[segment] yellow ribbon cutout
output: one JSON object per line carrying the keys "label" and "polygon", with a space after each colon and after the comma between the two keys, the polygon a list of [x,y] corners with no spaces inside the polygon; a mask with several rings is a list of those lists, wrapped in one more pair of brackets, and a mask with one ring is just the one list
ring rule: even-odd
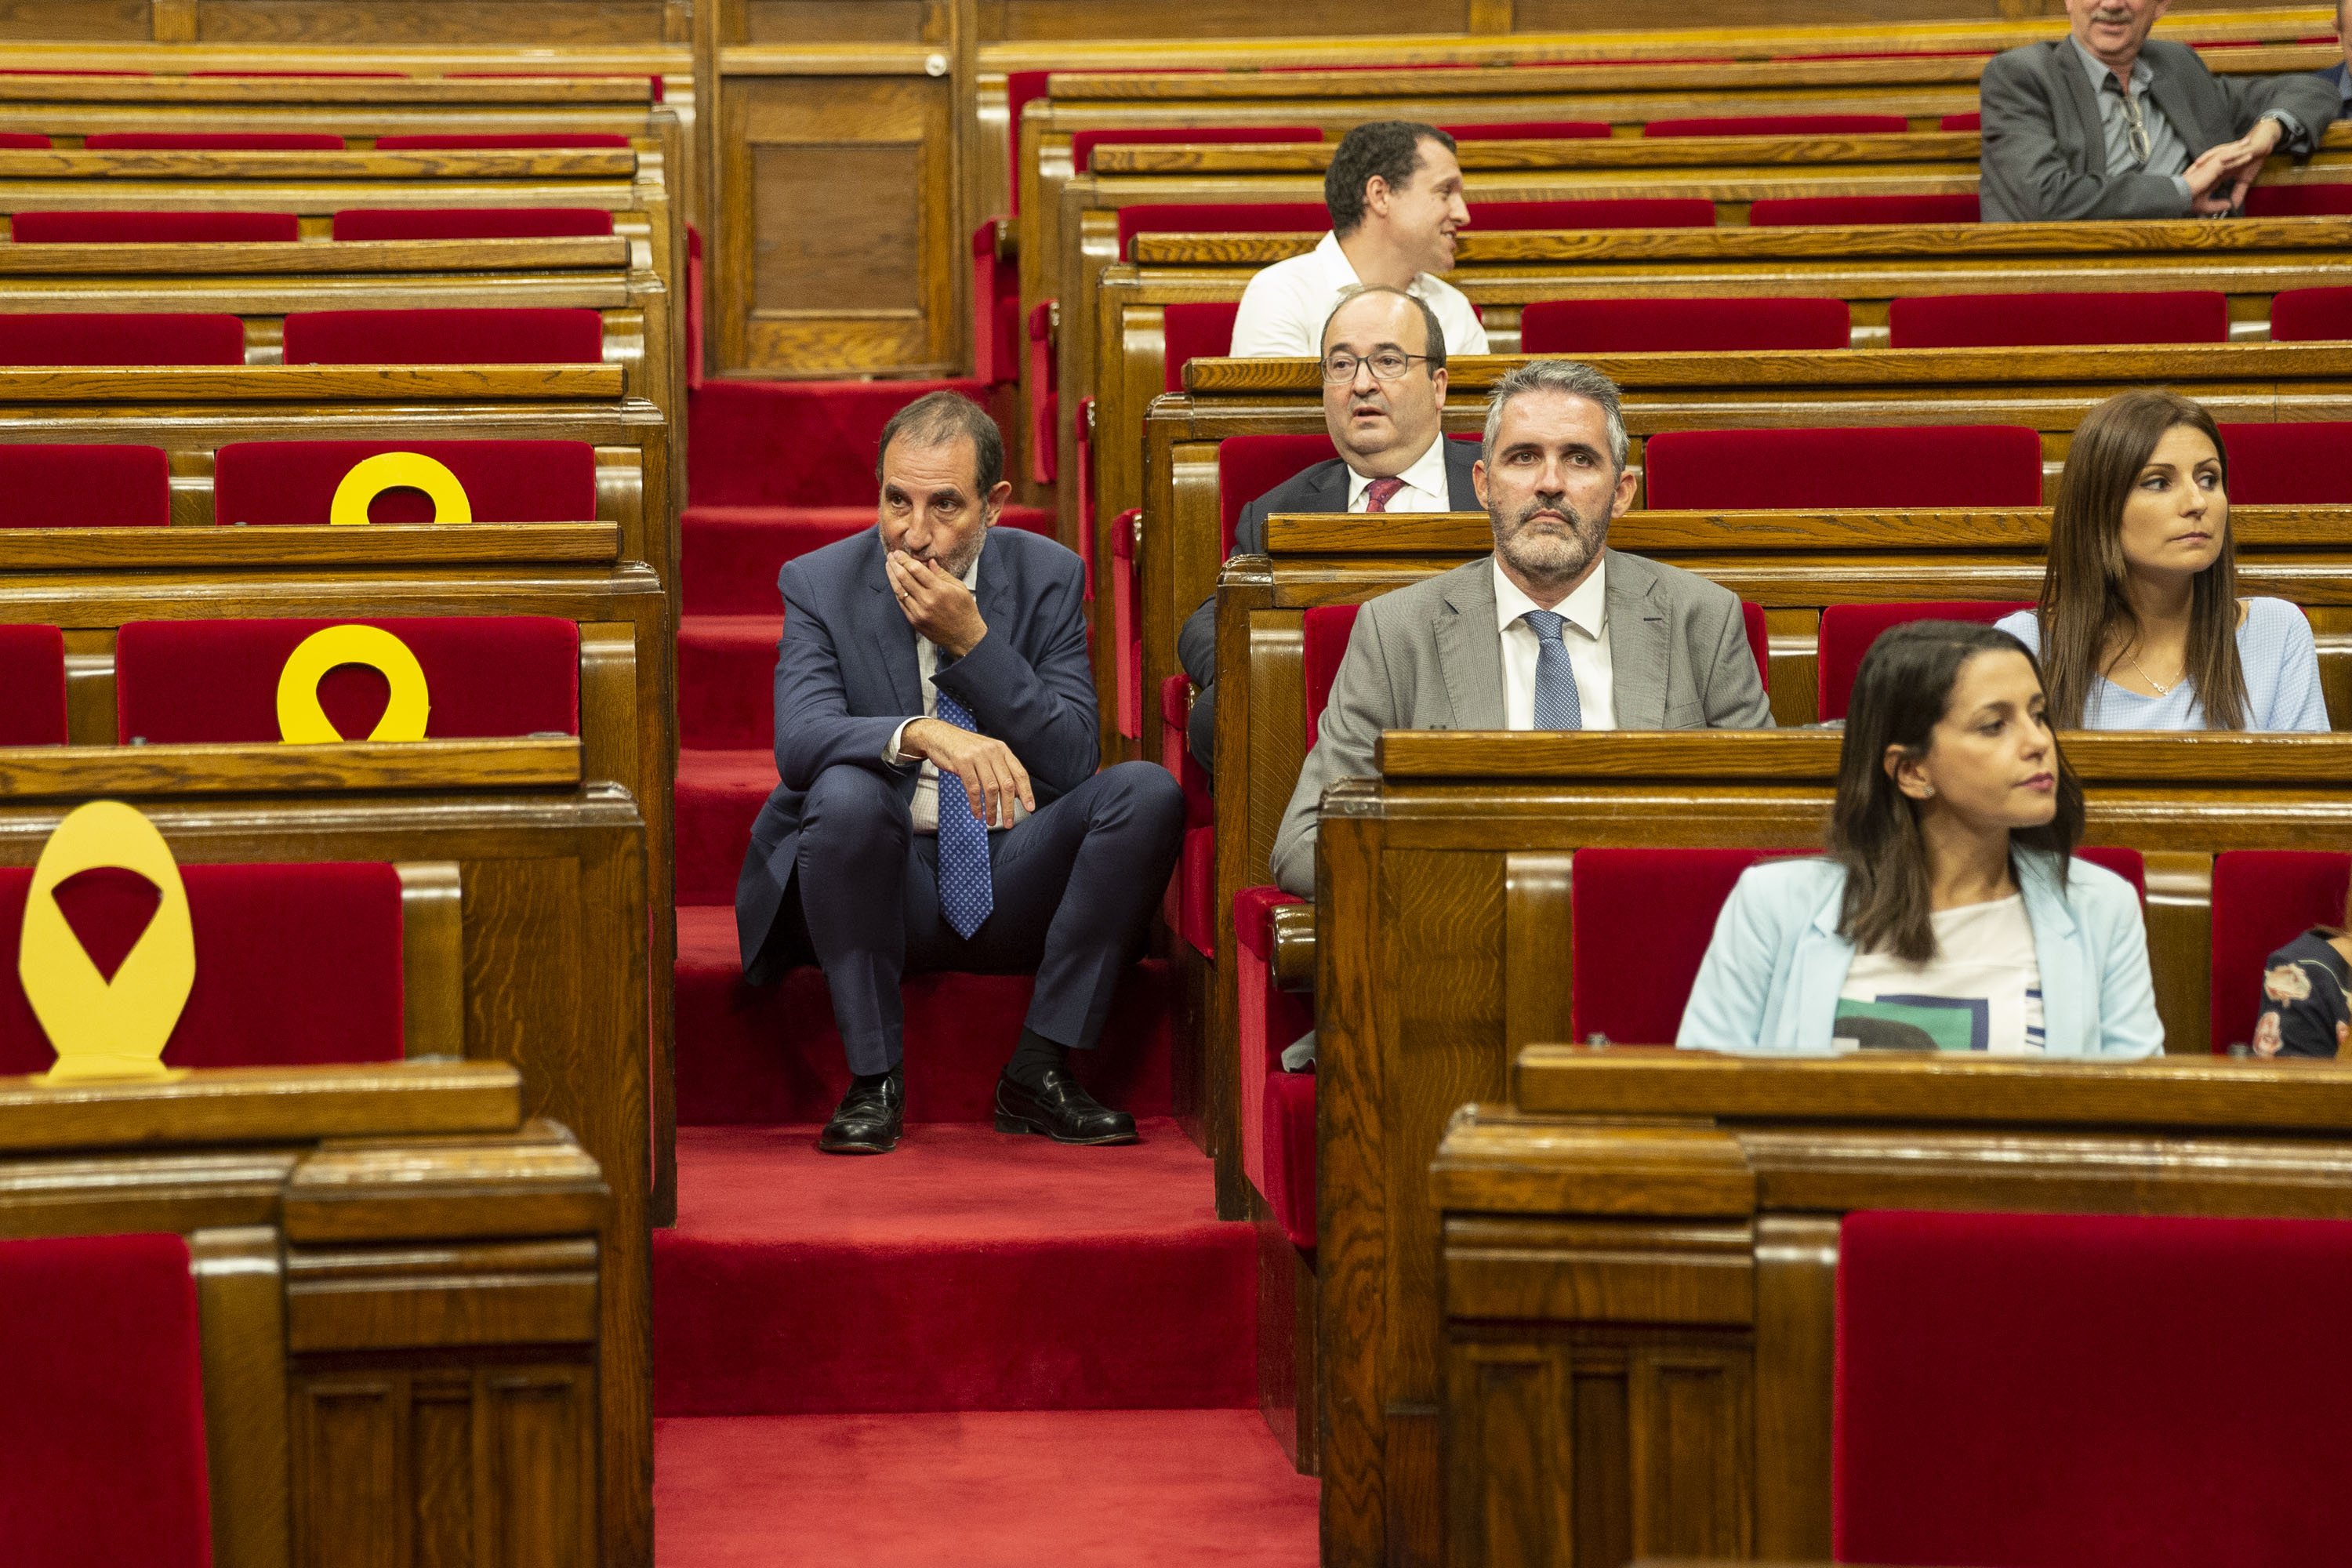
{"label": "yellow ribbon cutout", "polygon": [[282,742],[289,743],[328,743],[344,740],[325,713],[317,695],[320,683],[331,669],[347,663],[366,666],[383,672],[391,686],[386,708],[367,740],[394,742],[424,740],[429,713],[429,694],[423,670],[412,650],[391,632],[373,626],[346,623],[320,629],[297,647],[281,671],[275,701]]}
{"label": "yellow ribbon cutout", "polygon": [[[195,973],[195,952],[185,890],[174,858],[161,834],[142,814],[121,802],[97,799],[75,809],[55,828],[37,863],[22,924],[18,970],[23,991],[58,1057],[43,1082],[62,1083],[100,1079],[164,1079],[184,1074],[163,1067],[161,1058],[186,1004]],[[121,868],[139,873],[162,891],[152,920],[110,981],[102,975],[68,923],[54,895],[58,886],[79,872],[98,868]]]}
{"label": "yellow ribbon cutout", "polygon": [[424,491],[435,503],[435,524],[471,522],[470,501],[460,481],[446,466],[420,453],[396,452],[373,455],[356,464],[339,483],[331,503],[330,525],[368,525],[371,506],[376,497],[393,489],[413,488]]}

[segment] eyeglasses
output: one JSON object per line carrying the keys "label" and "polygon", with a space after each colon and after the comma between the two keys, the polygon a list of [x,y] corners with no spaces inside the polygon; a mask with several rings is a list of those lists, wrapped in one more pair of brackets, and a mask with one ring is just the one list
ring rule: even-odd
{"label": "eyeglasses", "polygon": [[1383,349],[1363,358],[1346,353],[1334,353],[1321,363],[1325,381],[1335,384],[1353,382],[1360,365],[1368,365],[1377,380],[1391,382],[1401,378],[1413,362],[1428,360],[1431,356],[1407,353],[1398,350]]}

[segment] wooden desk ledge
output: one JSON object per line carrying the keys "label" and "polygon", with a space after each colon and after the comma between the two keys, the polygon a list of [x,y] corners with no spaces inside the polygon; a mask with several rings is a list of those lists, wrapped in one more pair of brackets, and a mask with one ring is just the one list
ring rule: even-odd
{"label": "wooden desk ledge", "polygon": [[138,1142],[191,1145],[306,1142],[324,1139],[472,1135],[511,1132],[521,1123],[521,1075],[508,1062],[417,1058],[376,1064],[204,1069],[171,1081],[77,1084],[51,1089],[28,1077],[0,1079],[0,1154]]}
{"label": "wooden desk ledge", "polygon": [[[1462,143],[1457,159],[1465,173],[1538,169],[1549,170],[1942,163],[1977,163],[1981,153],[1979,132],[1917,132],[1898,133],[1684,137],[1492,140]],[[1339,142],[1102,143],[1090,154],[1090,172],[1094,176],[1184,174],[1245,174],[1319,173],[1327,170]],[[2337,136],[2338,143],[2352,147],[2352,129]],[[1476,209],[1473,205],[1471,230],[1475,233]]]}
{"label": "wooden desk ledge", "polygon": [[310,793],[541,789],[577,789],[583,776],[581,742],[573,736],[542,738],[339,742],[316,745],[221,744],[0,748],[0,794],[15,799],[269,795]]}
{"label": "wooden desk ledge", "polygon": [[[596,1230],[606,1219],[610,1195],[597,1164],[556,1121],[533,1121],[518,1134],[510,1128],[489,1133],[340,1137],[322,1145],[296,1169],[285,1194],[281,1221],[290,1241],[383,1240],[405,1236],[434,1238],[552,1236]],[[591,1301],[585,1322],[594,1319]]]}
{"label": "wooden desk ledge", "polygon": [[468,365],[247,365],[243,366],[0,367],[0,405],[60,403],[202,403],[206,402],[335,403],[505,401],[617,401],[624,395],[625,370],[616,364],[564,363]]}
{"label": "wooden desk ledge", "polygon": [[323,238],[263,242],[209,242],[202,244],[23,243],[0,244],[0,276],[54,275],[157,275],[181,279],[192,276],[565,270],[627,268],[630,258],[630,237],[618,234],[547,238],[340,240]]}
{"label": "wooden desk ledge", "polygon": [[528,523],[373,524],[363,527],[276,525],[53,528],[0,531],[0,571],[237,568],[399,567],[485,563],[598,564],[619,561],[619,524],[610,521]]}

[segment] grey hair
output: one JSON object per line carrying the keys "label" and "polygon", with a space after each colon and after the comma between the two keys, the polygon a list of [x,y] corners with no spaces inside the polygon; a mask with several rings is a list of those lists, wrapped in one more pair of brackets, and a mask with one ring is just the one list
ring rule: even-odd
{"label": "grey hair", "polygon": [[1516,397],[1535,392],[1554,392],[1583,398],[1599,405],[1604,414],[1612,458],[1616,470],[1622,473],[1627,465],[1631,447],[1622,414],[1620,389],[1612,380],[1591,365],[1566,360],[1531,360],[1509,371],[1496,385],[1488,406],[1481,446],[1481,459],[1491,465],[1505,408]]}

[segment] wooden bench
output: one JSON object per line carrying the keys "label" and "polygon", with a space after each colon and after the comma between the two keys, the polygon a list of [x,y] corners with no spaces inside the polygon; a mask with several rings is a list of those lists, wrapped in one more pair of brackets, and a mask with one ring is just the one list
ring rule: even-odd
{"label": "wooden bench", "polygon": [[[1438,1413],[1442,1395],[1437,1223],[1421,1178],[1458,1105],[1503,1096],[1507,1064],[1523,1045],[1573,1037],[1561,957],[1572,951],[1570,890],[1573,854],[1585,847],[1706,845],[1791,847],[1817,845],[1831,797],[1841,738],[1819,731],[1569,736],[1392,733],[1380,742],[1381,778],[1339,784],[1326,796],[1318,851],[1317,943],[1320,1331],[1324,1563],[1437,1562],[1441,1530]],[[2077,735],[2064,742],[2089,798],[2088,842],[2141,849],[2147,868],[2152,957],[2171,1048],[2200,1053],[2209,936],[2198,943],[2211,856],[2228,848],[2342,848],[2352,837],[2352,736]]]}
{"label": "wooden bench", "polygon": [[1519,1053],[1507,1102],[1466,1107],[1446,1131],[1427,1178],[1444,1330],[1432,1370],[1444,1437],[1438,1468],[1424,1478],[1444,1491],[1443,1552],[1422,1560],[1501,1567],[1661,1555],[1827,1560],[1831,1552],[1832,1436],[1842,1220],[1875,1209],[2352,1218],[2339,1173],[2352,1149],[2352,1069],[2339,1064],[2166,1061],[2125,1065],[1877,1057],[1806,1063],[1538,1046]]}
{"label": "wooden bench", "polygon": [[604,1243],[612,1200],[595,1161],[557,1123],[528,1118],[520,1075],[505,1063],[416,1060],[361,1067],[201,1071],[174,1082],[47,1087],[29,1079],[0,1079],[0,1238],[175,1232],[185,1238],[200,1320],[205,1445],[214,1561],[261,1568],[333,1561],[353,1539],[373,1540],[401,1562],[467,1556],[486,1539],[546,1562],[616,1564],[650,1561],[650,1469],[641,1405],[613,1397],[637,1369],[606,1340],[599,1293],[625,1285],[626,1260]]}

